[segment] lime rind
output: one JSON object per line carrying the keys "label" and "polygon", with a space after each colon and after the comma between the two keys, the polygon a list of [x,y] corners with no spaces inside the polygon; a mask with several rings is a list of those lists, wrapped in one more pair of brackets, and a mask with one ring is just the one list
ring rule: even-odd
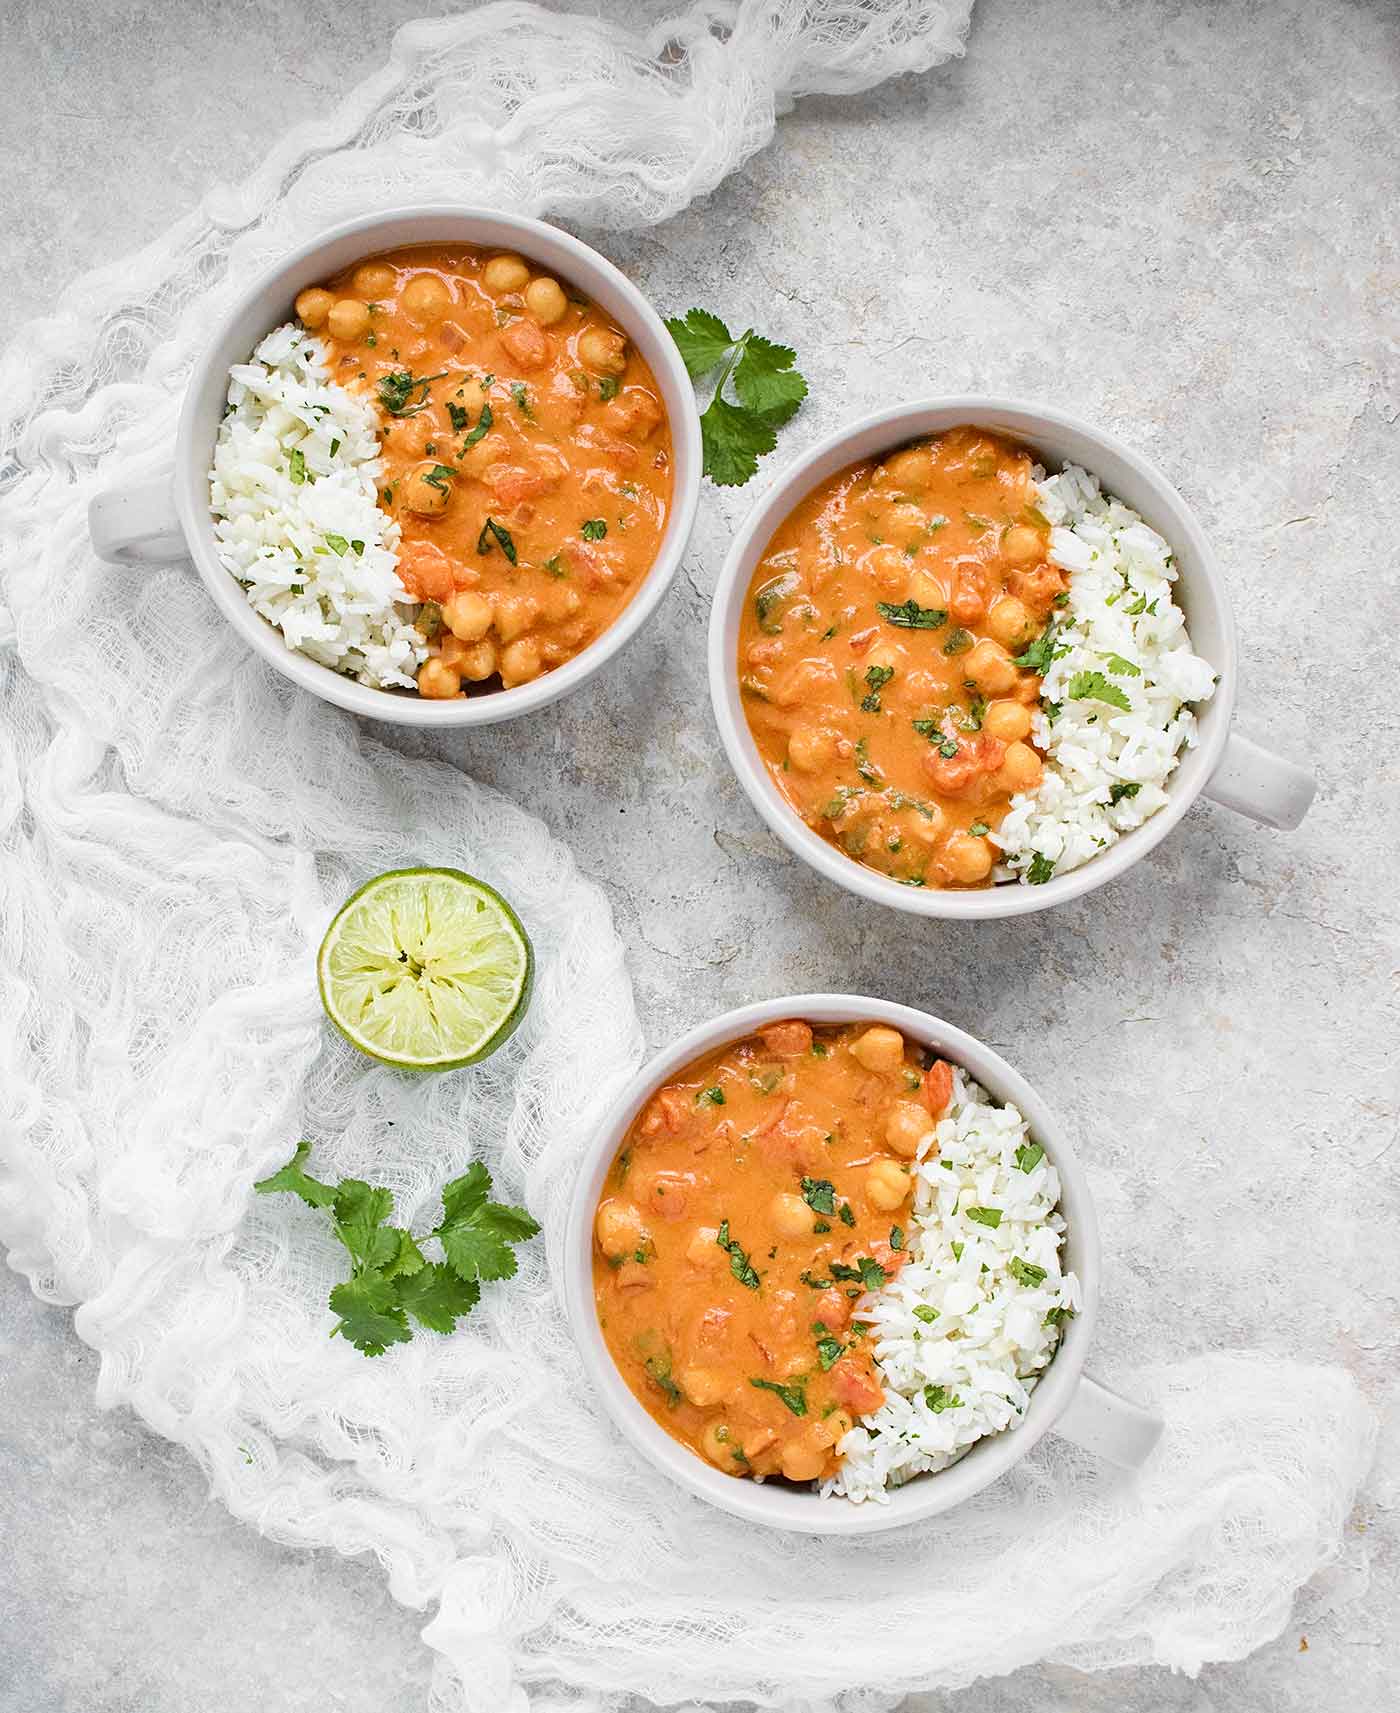
{"label": "lime rind", "polygon": [[497,1050],[518,1026],[528,1006],[533,978],[533,949],[512,907],[490,886],[461,870],[426,867],[391,871],[368,882],[345,903],[329,927],[317,959],[322,1002],[334,1026],[356,1048],[379,1061],[405,1070],[448,1070],[475,1063]]}

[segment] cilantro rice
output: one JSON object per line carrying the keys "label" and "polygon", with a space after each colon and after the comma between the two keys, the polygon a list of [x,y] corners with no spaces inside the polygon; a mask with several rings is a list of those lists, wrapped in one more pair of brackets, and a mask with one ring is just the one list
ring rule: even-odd
{"label": "cilantro rice", "polygon": [[1040,508],[1051,524],[1050,562],[1069,573],[1069,602],[1027,653],[1045,677],[1031,735],[1045,756],[1044,779],[1034,792],[1016,795],[992,839],[1004,853],[995,878],[1037,884],[1078,867],[1159,811],[1168,802],[1164,787],[1183,750],[1195,745],[1198,727],[1191,706],[1212,696],[1216,674],[1192,651],[1183,615],[1171,596],[1176,569],[1170,545],[1127,506],[1103,494],[1096,478],[1073,464],[1039,482]]}
{"label": "cilantro rice", "polygon": [[884,1403],[840,1440],[841,1465],[821,1491],[857,1502],[886,1500],[888,1489],[957,1461],[980,1438],[1015,1427],[1023,1418],[1035,1385],[1057,1350],[1063,1324],[1080,1304],[1079,1281],[1060,1267],[1064,1223],[1058,1211],[1059,1177],[1015,1107],[995,1105],[978,1085],[957,1069],[949,1111],[936,1127],[936,1142],[916,1163],[913,1210],[905,1236],[910,1258],[888,1282],[862,1300],[857,1317],[868,1325],[885,1392]]}
{"label": "cilantro rice", "polygon": [[240,583],[253,610],[282,632],[288,647],[372,687],[415,688],[417,667],[427,656],[427,643],[397,572],[398,526],[378,507],[379,442],[374,406],[328,380],[325,347],[291,322],[277,328],[259,343],[250,362],[231,367],[227,412],[220,427],[210,478],[210,500],[221,563]]}

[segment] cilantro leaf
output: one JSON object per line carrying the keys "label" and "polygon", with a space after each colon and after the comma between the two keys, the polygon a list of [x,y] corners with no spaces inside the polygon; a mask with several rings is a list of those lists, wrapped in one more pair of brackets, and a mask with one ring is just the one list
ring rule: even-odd
{"label": "cilantro leaf", "polygon": [[462,447],[463,453],[480,442],[493,425],[493,415],[489,402],[483,404],[482,412],[476,427],[465,437]]}
{"label": "cilantro leaf", "polygon": [[1008,1263],[1008,1270],[1017,1281],[1028,1288],[1034,1288],[1042,1284],[1047,1276],[1046,1270],[1017,1256],[1013,1256]]}
{"label": "cilantro leaf", "polygon": [[834,1198],[835,1194],[834,1185],[830,1180],[809,1178],[804,1176],[801,1183],[802,1199],[816,1212],[826,1214],[834,1214],[835,1210]]}
{"label": "cilantro leaf", "polygon": [[724,361],[735,341],[725,324],[712,313],[693,307],[684,318],[667,318],[664,323],[675,341],[692,379],[702,377]]}
{"label": "cilantro leaf", "polygon": [[963,1406],[963,1400],[948,1388],[941,1385],[926,1385],[923,1394],[924,1402],[933,1413],[941,1413],[946,1410]]}
{"label": "cilantro leaf", "polygon": [[1057,863],[1040,852],[1035,852],[1029,866],[1025,871],[1027,882],[1033,885],[1044,884],[1052,878]]}
{"label": "cilantro leaf", "polygon": [[344,1179],[338,1186],[333,1205],[336,1234],[349,1252],[357,1268],[377,1267],[397,1254],[397,1242],[388,1231],[381,1229],[393,1210],[393,1198],[390,1190],[356,1179]]}
{"label": "cilantro leaf", "polygon": [[998,1228],[1002,1218],[1002,1209],[983,1206],[970,1206],[963,1210],[968,1219],[992,1229]]}
{"label": "cilantro leaf", "polygon": [[411,1335],[404,1309],[398,1304],[395,1286],[381,1274],[369,1271],[337,1285],[330,1291],[329,1306],[339,1319],[331,1334],[346,1337],[363,1355],[381,1356],[390,1344],[409,1341]]}
{"label": "cilantro leaf", "polygon": [[336,1193],[332,1187],[311,1177],[304,1172],[303,1165],[310,1153],[311,1143],[303,1140],[298,1146],[292,1160],[272,1175],[254,1183],[254,1191],[261,1194],[288,1192],[296,1194],[311,1207],[322,1208],[332,1206]]}
{"label": "cilantro leaf", "polygon": [[[665,321],[692,378],[698,380],[718,370],[718,378],[701,421],[704,472],[718,485],[741,486],[756,473],[758,459],[774,448],[777,430],[792,417],[807,395],[807,383],[794,367],[795,352],[771,341],[749,328],[736,338],[721,319],[708,312],[692,308],[685,317]],[[732,397],[725,397],[726,386],[732,386]]]}
{"label": "cilantro leaf", "polygon": [[939,1311],[928,1304],[921,1303],[915,1305],[912,1310],[913,1316],[928,1325],[939,1318]]}
{"label": "cilantro leaf", "polygon": [[1141,676],[1140,667],[1115,653],[1110,655],[1106,663],[1109,672],[1116,675],[1135,677]]}
{"label": "cilantro leaf", "polygon": [[716,396],[701,417],[703,460],[703,470],[718,486],[743,486],[756,473],[758,459],[776,446],[776,430],[768,419]]}
{"label": "cilantro leaf", "polygon": [[756,1389],[770,1391],[778,1397],[792,1414],[799,1417],[806,1416],[807,1406],[804,1387],[797,1384],[786,1385],[759,1378],[751,1378],[749,1384]]}
{"label": "cilantro leaf", "polygon": [[541,1228],[526,1210],[488,1200],[492,1180],[484,1165],[475,1161],[464,1175],[445,1184],[442,1194],[444,1217],[432,1234],[440,1239],[448,1263],[461,1278],[468,1281],[505,1279],[513,1276],[518,1266],[511,1245],[537,1235]]}
{"label": "cilantro leaf", "polygon": [[1115,806],[1123,800],[1129,800],[1137,796],[1141,789],[1141,782],[1120,782],[1113,783],[1110,787],[1109,797],[1111,806]]}
{"label": "cilantro leaf", "polygon": [[737,1240],[731,1237],[728,1219],[721,1221],[716,1237],[716,1245],[729,1254],[731,1275],[742,1285],[756,1291],[760,1289],[760,1277],[751,1264],[748,1254]]}
{"label": "cilantro leaf", "polygon": [[1042,676],[1047,672],[1054,657],[1054,644],[1055,622],[1052,616],[1041,635],[1029,644],[1022,653],[1014,657],[1012,663],[1016,666]]}
{"label": "cilantro leaf", "polygon": [[1021,1171],[1027,1174],[1034,1170],[1044,1157],[1044,1149],[1037,1143],[1032,1142],[1018,1146],[1015,1156],[1015,1166]]}
{"label": "cilantro leaf", "polygon": [[396,1294],[402,1307],[420,1323],[434,1331],[449,1333],[453,1331],[458,1317],[468,1314],[478,1303],[481,1288],[479,1282],[464,1280],[451,1267],[440,1263],[427,1263],[418,1270],[398,1281]]}
{"label": "cilantro leaf", "polygon": [[488,515],[479,534],[476,549],[477,555],[484,555],[492,550],[493,541],[498,544],[511,565],[516,565],[518,561],[517,551],[511,534],[492,517]]}
{"label": "cilantro leaf", "polygon": [[776,428],[788,421],[808,395],[806,380],[794,369],[795,353],[791,348],[773,343],[755,333],[749,333],[741,357],[734,372],[734,388],[741,402],[751,410],[765,414]]}
{"label": "cilantro leaf", "polygon": [[915,629],[938,629],[947,623],[947,610],[922,607],[911,598],[896,606],[886,602],[876,602],[876,610],[886,622],[899,627]]}
{"label": "cilantro leaf", "polygon": [[823,1372],[829,1371],[842,1354],[844,1348],[838,1339],[828,1337],[818,1338],[816,1346],[820,1366]]}
{"label": "cilantro leaf", "polygon": [[1103,673],[1096,671],[1080,671],[1071,678],[1068,689],[1068,695],[1071,700],[1094,699],[1126,711],[1131,711],[1130,700],[1122,688],[1112,683]]}

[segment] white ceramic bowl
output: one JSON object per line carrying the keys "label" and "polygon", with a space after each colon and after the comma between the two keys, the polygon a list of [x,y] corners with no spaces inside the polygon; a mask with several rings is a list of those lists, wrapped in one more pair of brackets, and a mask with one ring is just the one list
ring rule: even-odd
{"label": "white ceramic bowl", "polygon": [[[120,563],[173,562],[190,556],[219,610],[255,650],[294,682],[334,704],[378,720],[436,728],[485,725],[528,714],[579,686],[622,649],[650,617],[670,583],[693,527],[701,472],[700,437],[692,385],[673,341],[645,298],[618,269],[578,239],[535,219],[474,207],[429,206],[379,213],[331,229],[288,256],[247,290],[218,325],[193,372],[179,423],[171,473],[147,484],[98,495],[90,508],[90,532],[99,555]],[[668,523],[652,568],[618,618],[573,660],[527,684],[492,694],[441,701],[365,686],[288,648],[278,631],[249,607],[241,587],[219,562],[209,507],[208,470],[226,401],[229,365],[242,362],[266,333],[292,317],[296,293],[368,255],[413,243],[460,243],[517,251],[583,289],[624,328],[655,376],[668,413],[674,456],[672,501]]]}
{"label": "white ceramic bowl", "polygon": [[[754,510],[733,544],[715,590],[709,637],[709,667],[712,702],[721,738],[740,783],[770,828],[793,852],[829,879],[857,894],[914,914],[952,919],[983,919],[1027,914],[1081,896],[1125,871],[1167,835],[1201,793],[1275,828],[1292,828],[1303,818],[1316,790],[1310,774],[1231,730],[1239,657],[1233,618],[1211,547],[1185,500],[1157,468],[1112,435],[1060,412],[1020,401],[971,395],[906,404],[872,415],[821,442],[790,466]],[[775,530],[810,490],[850,464],[963,423],[994,430],[1030,448],[1049,469],[1079,463],[1100,479],[1106,491],[1130,505],[1172,544],[1180,570],[1175,594],[1185,613],[1194,649],[1220,674],[1215,696],[1199,710],[1199,741],[1184,757],[1166,787],[1169,801],[1155,816],[1084,865],[1037,886],[1015,883],[968,891],[910,888],[853,860],[808,827],[774,787],[754,743],[743,710],[736,663],[740,623],[751,579]]]}
{"label": "white ceramic bowl", "polygon": [[[847,994],[785,996],[726,1013],[689,1032],[650,1061],[617,1100],[593,1139],[576,1182],[565,1232],[565,1294],[571,1325],[587,1371],[610,1415],[631,1447],[688,1490],[746,1521],[813,1534],[863,1534],[889,1530],[946,1511],[999,1477],[1052,1429],[1117,1463],[1131,1467],[1145,1461],[1162,1432],[1158,1418],[1105,1389],[1082,1372],[1095,1325],[1100,1268],[1099,1235],[1085,1176],[1063,1127],[1041,1097],[995,1052],[955,1027],[921,1011],[884,1001]],[[1065,1265],[1079,1276],[1083,1306],[1067,1327],[1060,1348],[1033,1392],[1026,1415],[1016,1428],[976,1443],[959,1462],[936,1474],[922,1475],[890,1494],[889,1502],[856,1504],[776,1481],[762,1483],[726,1476],[663,1430],[635,1398],[611,1359],[596,1318],[591,1269],[594,1215],[608,1170],[629,1127],[655,1090],[697,1058],[786,1016],[817,1023],[882,1022],[967,1069],[995,1099],[1017,1105],[1058,1171],[1062,1188],[1060,1207],[1066,1221]]]}

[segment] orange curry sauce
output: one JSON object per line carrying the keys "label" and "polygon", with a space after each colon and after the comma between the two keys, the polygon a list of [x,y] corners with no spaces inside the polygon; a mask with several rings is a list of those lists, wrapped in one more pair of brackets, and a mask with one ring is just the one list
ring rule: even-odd
{"label": "orange curry sauce", "polygon": [[937,1059],[928,1067],[897,1030],[883,1025],[817,1029],[793,1019],[701,1058],[653,1096],[629,1132],[607,1177],[595,1218],[594,1287],[599,1322],[613,1359],[635,1395],[666,1431],[729,1474],[811,1481],[832,1475],[840,1459],[835,1446],[857,1419],[879,1408],[884,1396],[870,1347],[852,1313],[861,1297],[896,1272],[907,1255],[905,1232],[913,1184],[909,1163],[935,1146],[931,1133],[952,1094],[952,1067]]}
{"label": "orange curry sauce", "polygon": [[1037,788],[1043,764],[1029,737],[1041,681],[1025,653],[1068,588],[1063,574],[1047,562],[1049,524],[1037,509],[1030,454],[982,430],[962,426],[874,461],[854,464],[808,494],[773,536],[752,580],[739,638],[738,669],[749,728],[776,787],[806,822],[850,857],[912,886],[963,887],[987,884],[998,852],[985,835],[998,827],[1013,794]]}
{"label": "orange curry sauce", "polygon": [[672,487],[671,439],[660,391],[649,367],[602,309],[522,258],[457,245],[405,248],[360,263],[296,299],[297,315],[329,346],[331,379],[373,397],[382,419],[381,506],[400,524],[399,575],[411,599],[428,603],[418,622],[433,640],[417,681],[420,695],[441,698],[524,683],[572,658],[615,620],[651,567],[666,526]]}

